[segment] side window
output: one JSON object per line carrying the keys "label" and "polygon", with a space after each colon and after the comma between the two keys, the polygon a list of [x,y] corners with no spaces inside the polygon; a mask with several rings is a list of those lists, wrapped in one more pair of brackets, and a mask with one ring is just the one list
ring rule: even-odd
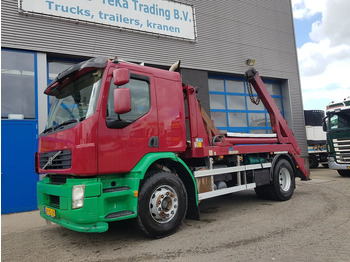
{"label": "side window", "polygon": [[338,115],[333,115],[330,119],[330,123],[331,129],[337,129],[338,127]]}
{"label": "side window", "polygon": [[[131,78],[129,82],[119,88],[129,88],[131,93],[131,111],[125,114],[119,115],[120,120],[129,121],[134,121],[147,113],[150,109],[150,95],[149,82],[147,81],[135,78]],[[114,98],[113,94],[115,89],[119,87],[115,86],[112,79],[109,90],[107,106],[107,118],[113,118],[117,119],[118,115],[114,111]]]}

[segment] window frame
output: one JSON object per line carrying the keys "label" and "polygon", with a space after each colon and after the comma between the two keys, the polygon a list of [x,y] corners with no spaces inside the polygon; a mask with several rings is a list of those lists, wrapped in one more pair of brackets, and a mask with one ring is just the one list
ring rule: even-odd
{"label": "window frame", "polygon": [[[20,121],[27,120],[38,120],[38,74],[38,67],[37,56],[37,52],[25,50],[21,50],[8,48],[1,48],[1,52],[6,51],[8,52],[21,53],[33,54],[34,56],[33,63],[34,83],[34,118],[28,118],[24,117],[23,119],[19,119]],[[1,120],[12,120],[7,117],[2,117],[1,115]],[[2,68],[3,70],[3,65]]]}
{"label": "window frame", "polygon": [[[123,120],[120,114],[115,117],[108,116],[108,110],[109,102],[111,91],[111,86],[115,86],[113,82],[113,77],[111,77],[110,84],[108,88],[107,102],[106,105],[106,124],[108,128],[120,129],[125,127],[133,123],[150,112],[152,103],[151,98],[151,81],[149,76],[134,73],[130,73],[130,80],[138,80],[147,83],[148,89],[149,106],[147,111],[146,111],[141,115],[134,119],[130,120]],[[116,88],[124,88],[124,85],[120,86],[116,86]],[[132,100],[132,95],[131,98]]]}
{"label": "window frame", "polygon": [[[217,112],[220,113],[225,113],[226,115],[227,126],[216,126],[220,130],[230,132],[237,132],[244,133],[259,132],[263,131],[266,133],[271,133],[272,129],[269,118],[269,114],[264,105],[264,110],[254,110],[250,109],[249,105],[250,101],[248,92],[246,82],[244,77],[219,75],[213,74],[208,74],[209,96],[209,101],[212,94],[213,95],[224,95],[225,101],[224,109],[216,109],[210,108],[210,112],[213,113]],[[230,126],[230,120],[229,113],[242,113],[246,114],[247,127]],[[245,105],[245,109],[228,109],[228,96],[233,96],[240,97],[244,99]],[[282,82],[277,80],[271,80],[263,79],[264,84],[269,84],[278,85],[279,89],[279,95],[271,95],[272,99],[276,98],[280,99],[281,105],[281,113],[284,118],[284,109],[282,91]],[[244,89],[244,93],[236,92],[231,92],[227,90],[227,81],[231,81],[230,80],[242,82]],[[265,118],[265,126],[253,126],[250,122],[250,118],[251,114],[264,114]],[[224,91],[210,91],[209,79],[223,80],[224,86]],[[254,94],[255,99],[258,94]]]}

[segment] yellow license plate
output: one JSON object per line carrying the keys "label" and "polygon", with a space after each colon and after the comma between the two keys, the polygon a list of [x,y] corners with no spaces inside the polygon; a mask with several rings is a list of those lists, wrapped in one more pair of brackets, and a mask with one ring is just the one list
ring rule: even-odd
{"label": "yellow license plate", "polygon": [[56,210],[48,207],[45,207],[45,214],[52,217],[56,217]]}

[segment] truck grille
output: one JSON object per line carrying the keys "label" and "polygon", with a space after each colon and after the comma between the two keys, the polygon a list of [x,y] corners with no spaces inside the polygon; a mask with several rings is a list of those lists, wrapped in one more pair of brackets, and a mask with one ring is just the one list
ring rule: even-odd
{"label": "truck grille", "polygon": [[43,169],[67,169],[71,167],[71,151],[69,150],[62,150],[60,151],[56,151],[45,153],[41,153],[40,156],[40,168]]}
{"label": "truck grille", "polygon": [[337,139],[333,139],[334,151],[335,149],[336,157],[336,162],[340,164],[350,164],[350,138],[339,138]]}
{"label": "truck grille", "polygon": [[50,201],[49,206],[53,207],[54,208],[60,208],[60,197],[58,196],[50,195],[49,198]]}
{"label": "truck grille", "polygon": [[51,184],[61,185],[66,184],[68,176],[67,178],[67,176],[57,175],[59,176],[52,175],[50,176]]}

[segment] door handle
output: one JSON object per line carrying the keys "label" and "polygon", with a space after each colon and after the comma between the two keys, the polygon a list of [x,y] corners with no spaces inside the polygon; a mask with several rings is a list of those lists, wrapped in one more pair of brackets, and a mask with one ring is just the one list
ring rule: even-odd
{"label": "door handle", "polygon": [[149,147],[152,148],[158,148],[159,146],[159,138],[156,136],[154,136],[150,138],[148,144]]}

